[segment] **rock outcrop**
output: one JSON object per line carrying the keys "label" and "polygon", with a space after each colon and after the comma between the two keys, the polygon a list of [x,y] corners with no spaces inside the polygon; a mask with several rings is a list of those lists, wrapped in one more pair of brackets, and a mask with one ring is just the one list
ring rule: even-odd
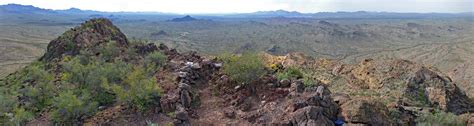
{"label": "rock outcrop", "polygon": [[47,51],[44,55],[40,60],[45,61],[50,61],[55,58],[59,58],[65,55],[77,55],[81,50],[88,49],[97,45],[111,41],[116,41],[120,47],[128,47],[128,41],[125,35],[115,26],[114,26],[110,20],[103,18],[97,18],[99,19],[94,19],[87,21],[81,25],[77,27],[70,29],[72,30],[67,31],[59,37],[53,40],[49,43],[47,47]]}
{"label": "rock outcrop", "polygon": [[390,118],[388,116],[388,111],[387,107],[383,104],[379,102],[373,100],[365,99],[354,99],[347,102],[341,106],[341,114],[344,120],[349,123],[358,124],[382,125],[385,126],[389,125],[393,125],[391,122]]}
{"label": "rock outcrop", "polygon": [[393,99],[386,102],[396,104],[406,106],[416,106],[420,107],[429,106],[457,114],[461,114],[473,111],[469,99],[465,93],[447,76],[433,68],[426,67],[406,60],[394,60],[376,61],[371,59],[367,59],[356,65],[347,64],[342,66],[338,65],[333,66],[331,72],[345,78],[348,83],[342,86],[348,89],[356,89],[348,91],[355,93],[366,92],[368,91],[380,94],[380,98]]}

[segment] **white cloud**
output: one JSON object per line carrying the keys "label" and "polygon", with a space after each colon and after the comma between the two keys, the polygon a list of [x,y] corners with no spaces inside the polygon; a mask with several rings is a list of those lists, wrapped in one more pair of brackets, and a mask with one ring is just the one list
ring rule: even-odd
{"label": "white cloud", "polygon": [[303,12],[340,11],[357,11],[361,10],[368,11],[380,11],[403,12],[462,12],[473,11],[473,2],[470,0],[396,0],[398,1],[390,0],[0,0],[0,4],[14,3],[37,6],[42,8],[57,9],[67,9],[73,7],[84,9],[107,11],[152,11],[163,12],[186,13],[223,13],[246,12],[250,12],[281,9],[298,11]]}

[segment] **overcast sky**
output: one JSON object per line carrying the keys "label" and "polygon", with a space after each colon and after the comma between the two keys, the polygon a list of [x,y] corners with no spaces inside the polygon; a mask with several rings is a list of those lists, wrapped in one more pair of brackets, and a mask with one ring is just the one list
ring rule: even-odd
{"label": "overcast sky", "polygon": [[0,0],[0,4],[16,3],[26,5],[31,5],[43,8],[52,9],[67,9],[72,7],[89,10],[110,11],[150,11],[157,12],[188,13],[240,13],[260,11],[276,10],[280,9],[292,11],[307,12],[324,12],[347,11],[375,11],[398,12],[420,12],[424,13],[429,12],[445,12],[449,13],[464,12],[474,12],[474,0]]}

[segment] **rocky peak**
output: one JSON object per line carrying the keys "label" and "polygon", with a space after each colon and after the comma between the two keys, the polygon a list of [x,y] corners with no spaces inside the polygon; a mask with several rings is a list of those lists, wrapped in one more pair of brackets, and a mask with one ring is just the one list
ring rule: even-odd
{"label": "rocky peak", "polygon": [[77,55],[81,50],[96,46],[106,42],[113,41],[117,42],[119,46],[124,47],[128,47],[128,41],[125,35],[115,26],[113,24],[110,20],[103,18],[99,18],[95,19],[92,19],[81,24],[81,25],[71,29],[67,31],[57,38],[53,40],[48,44],[47,51],[40,61],[49,61],[53,59],[62,57],[64,55]]}

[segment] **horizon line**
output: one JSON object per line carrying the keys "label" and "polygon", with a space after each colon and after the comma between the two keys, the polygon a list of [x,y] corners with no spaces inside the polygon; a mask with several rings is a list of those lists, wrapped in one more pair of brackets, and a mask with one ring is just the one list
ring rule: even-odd
{"label": "horizon line", "polygon": [[262,10],[251,12],[235,12],[215,13],[198,13],[200,12],[194,13],[180,13],[172,12],[152,11],[105,11],[97,10],[83,9],[75,7],[71,7],[67,9],[56,9],[44,8],[32,5],[13,3],[8,3],[6,4],[0,4],[0,6],[11,5],[30,6],[41,9],[45,10],[60,11],[64,11],[73,9],[77,9],[81,11],[92,11],[104,13],[160,13],[165,14],[186,15],[222,15],[243,14],[249,14],[263,12],[275,12],[279,11],[290,12],[290,13],[295,12],[301,14],[307,14],[328,13],[354,13],[358,12],[375,13],[397,13],[401,14],[405,13],[416,14],[459,14],[474,13],[474,11],[458,12],[406,12],[386,11],[368,11],[364,10],[352,11],[329,11],[311,12],[307,12],[293,11],[282,9],[266,10]]}

